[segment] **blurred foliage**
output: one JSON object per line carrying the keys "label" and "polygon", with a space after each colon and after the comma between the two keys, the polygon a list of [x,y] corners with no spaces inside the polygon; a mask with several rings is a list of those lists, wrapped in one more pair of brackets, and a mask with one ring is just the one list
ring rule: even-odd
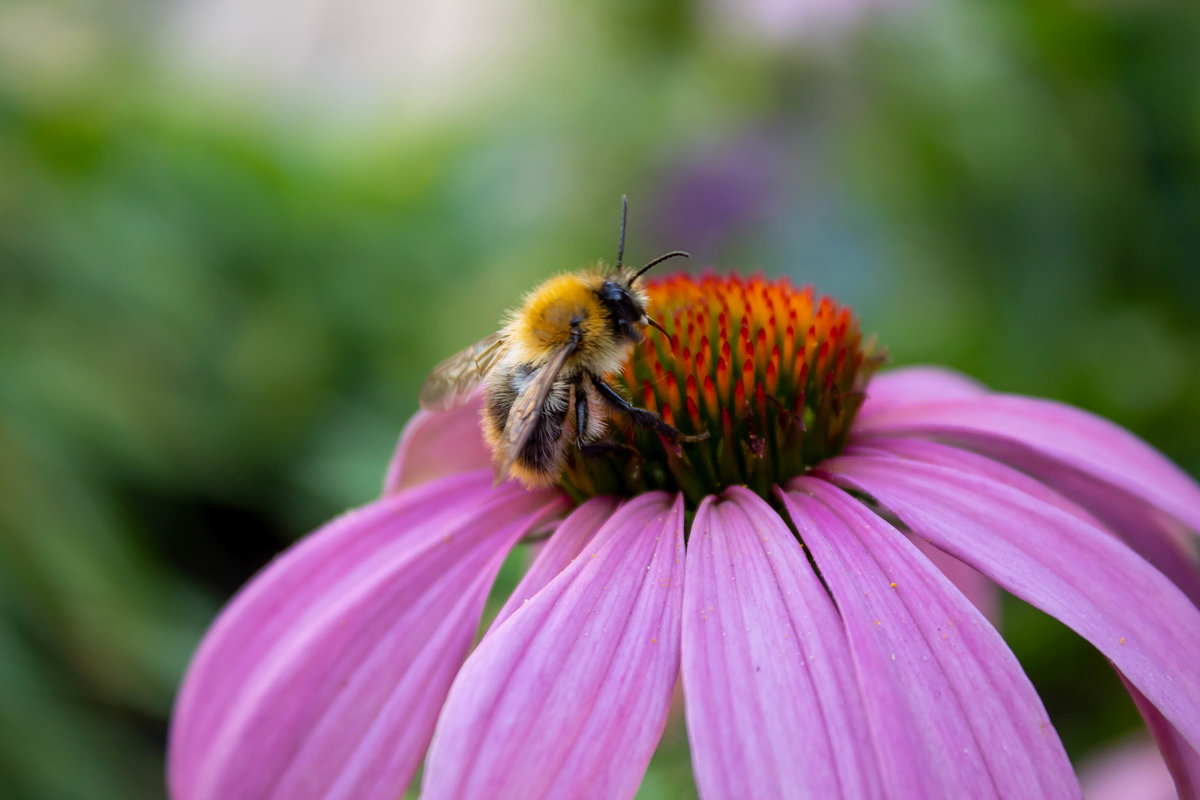
{"label": "blurred foliage", "polygon": [[[924,3],[820,35],[726,36],[698,3],[610,3],[547,17],[553,42],[501,92],[436,119],[380,115],[351,121],[294,99],[271,103],[169,70],[141,38],[153,30],[132,5],[114,18],[73,24],[84,42],[60,61],[0,35],[0,797],[120,798],[161,796],[161,756],[171,698],[190,652],[219,605],[275,552],[340,509],[370,499],[424,374],[439,358],[487,333],[522,290],[554,270],[614,257],[619,194],[629,192],[631,260],[684,246],[698,264],[790,275],[852,303],[900,364],[931,360],[960,368],[999,388],[1061,398],[1115,419],[1200,474],[1200,88],[1195,71],[1200,19],[1196,4],[1111,2]],[[1091,649],[1069,645],[1086,666],[1059,657],[1064,637],[1055,625],[1014,605],[1013,645],[1043,692],[1073,756],[1135,725],[1128,701]],[[690,795],[685,738],[673,727],[643,788],[648,798]]]}

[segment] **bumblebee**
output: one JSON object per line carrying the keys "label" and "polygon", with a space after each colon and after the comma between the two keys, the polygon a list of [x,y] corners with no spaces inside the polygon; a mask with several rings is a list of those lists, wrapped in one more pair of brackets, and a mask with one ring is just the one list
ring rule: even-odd
{"label": "bumblebee", "polygon": [[585,456],[604,449],[594,444],[604,433],[610,415],[623,412],[634,424],[652,427],[670,441],[696,441],[708,435],[686,436],[653,412],[633,405],[604,377],[623,368],[633,346],[643,341],[648,324],[667,334],[662,325],[647,315],[648,296],[640,284],[640,277],[652,267],[674,257],[689,257],[684,251],[672,251],[653,260],[634,273],[623,264],[628,201],[623,197],[617,264],[611,272],[602,267],[552,277],[526,295],[520,307],[509,314],[502,329],[444,361],[433,370],[420,392],[420,404],[424,409],[443,410],[463,404],[478,384],[485,383],[482,431],[493,453],[496,483],[511,475],[530,488],[555,484],[561,473],[571,440]]}

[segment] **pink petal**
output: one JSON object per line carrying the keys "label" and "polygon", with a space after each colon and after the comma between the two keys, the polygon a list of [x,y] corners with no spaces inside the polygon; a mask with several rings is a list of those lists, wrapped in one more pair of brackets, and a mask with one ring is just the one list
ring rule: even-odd
{"label": "pink petal", "polygon": [[617,498],[610,497],[598,497],[589,500],[572,512],[570,516],[559,525],[507,601],[492,624],[491,629],[495,629],[534,596],[581,554],[604,523],[611,517],[618,506]]}
{"label": "pink petal", "polygon": [[1021,474],[1010,467],[991,458],[961,448],[932,441],[917,439],[873,437],[864,442],[846,447],[845,454],[851,456],[891,457],[921,461],[927,464],[944,466],[960,470],[1006,484],[1015,489],[1056,507],[1092,525],[1099,526],[1098,520],[1086,510],[1071,502],[1049,486],[1027,475]]}
{"label": "pink petal", "polygon": [[783,500],[843,616],[858,679],[866,702],[888,797],[1077,797],[1081,794],[1072,769],[1037,694],[1001,637],[974,606],[899,532],[842,491],[816,478],[799,478]]}
{"label": "pink petal", "polygon": [[984,573],[1008,590],[1065,623],[1103,652],[1195,747],[1200,741],[1200,611],[1166,578],[1117,539],[1067,511],[1013,488],[1019,477],[1003,483],[962,470],[910,460],[865,456],[842,456],[821,466],[855,488],[870,494],[904,521],[911,530]]}
{"label": "pink petal", "polygon": [[1174,582],[1195,604],[1200,605],[1200,564],[1193,537],[1179,521],[1143,499],[1079,471],[1053,464],[1035,456],[1012,453],[1003,459],[1013,467],[1041,478],[1052,485],[1057,491],[1085,508],[1098,519],[1104,528],[1115,533],[1133,549]]}
{"label": "pink petal", "polygon": [[446,411],[418,411],[402,431],[396,450],[388,467],[384,482],[384,495],[389,494],[447,475],[489,467],[491,463],[491,456],[482,435],[480,424],[482,405],[482,395],[477,393],[463,406]]}
{"label": "pink petal", "polygon": [[662,732],[678,671],[684,547],[682,501],[657,493],[638,496],[624,505],[596,535],[584,553],[486,637],[464,665],[448,697],[428,756],[423,789],[423,798],[472,797],[488,798],[633,797]]}
{"label": "pink petal", "polygon": [[[857,439],[870,434],[889,435],[916,435],[961,443],[1005,461],[1011,455],[1033,454],[1133,494],[1176,517],[1193,531],[1200,531],[1200,487],[1188,475],[1136,436],[1104,419],[1070,406],[1045,400],[1008,395],[987,395],[971,399],[955,399],[888,409],[855,421],[854,434]],[[1039,474],[1048,483],[1055,484],[1052,472]]]}
{"label": "pink petal", "polygon": [[[1095,518],[1039,482],[987,458],[945,445],[914,439],[887,440],[872,437],[867,444],[848,448],[847,455],[870,454],[904,457],[955,468],[993,479],[1040,498],[1092,524],[1097,524]],[[1187,797],[1197,796],[1193,787],[1200,787],[1200,755],[1137,689],[1126,681],[1126,685],[1161,749],[1171,772],[1180,786],[1180,796]],[[1157,510],[1113,487],[1101,490],[1096,483],[1081,476],[1081,480],[1069,494],[1088,497],[1087,506],[1099,515],[1105,525],[1115,524],[1120,529],[1133,532],[1158,520],[1164,525],[1170,524]],[[1177,550],[1157,553],[1171,570],[1165,573],[1195,601],[1200,600],[1200,578],[1186,559],[1179,558]],[[916,543],[941,552],[918,537]],[[1145,537],[1141,543],[1153,545],[1154,537]],[[1058,483],[1061,487],[1064,475],[1060,470]],[[1179,541],[1164,538],[1160,541]]]}
{"label": "pink petal", "polygon": [[861,424],[861,420],[889,411],[940,400],[974,397],[988,393],[987,388],[975,380],[954,371],[934,366],[913,366],[881,373],[872,378],[867,387],[865,400],[856,417],[857,424]]}
{"label": "pink petal", "polygon": [[510,546],[542,519],[561,510],[562,502],[554,493],[531,493],[510,487],[492,488],[490,470],[445,478],[383,499],[336,519],[283,554],[246,586],[216,620],[193,660],[176,705],[170,739],[169,780],[173,799],[395,797],[404,790],[424,751],[445,692],[471,644],[492,580]]}
{"label": "pink petal", "polygon": [[992,459],[949,446],[917,439],[890,439],[872,437],[846,450],[847,454],[885,453],[951,467],[1000,481],[1062,509],[1092,524],[1115,533],[1169,578],[1200,606],[1200,566],[1181,526],[1164,513],[1129,493],[1071,469],[1053,465],[1029,452],[1022,456],[1012,451],[1003,459],[1011,466],[1051,482],[1053,488]]}
{"label": "pink petal", "polygon": [[[1091,524],[1098,524],[1094,517],[1033,478],[1016,473],[1012,469],[989,458],[947,445],[919,439],[870,437],[846,448],[845,455],[866,455],[914,459],[964,469],[975,474],[1011,483],[1017,489],[1037,497],[1085,520]],[[913,538],[914,542],[994,624],[998,624],[1000,617],[999,591],[995,583],[977,571],[918,536]]]}
{"label": "pink petal", "polygon": [[697,513],[687,548],[684,599],[682,671],[694,771],[701,795],[706,798],[786,797],[878,797],[883,792],[862,696],[851,670],[849,648],[838,612],[808,562],[799,543],[778,514],[752,492],[734,487],[720,501],[704,500]]}
{"label": "pink petal", "polygon": [[1002,616],[1000,590],[994,582],[973,568],[936,547],[918,536],[910,536],[910,540],[955,586],[994,626],[999,627]]}

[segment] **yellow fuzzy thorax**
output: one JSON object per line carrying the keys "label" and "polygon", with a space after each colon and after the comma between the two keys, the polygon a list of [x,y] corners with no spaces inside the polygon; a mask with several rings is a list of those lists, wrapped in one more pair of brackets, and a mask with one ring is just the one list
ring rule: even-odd
{"label": "yellow fuzzy thorax", "polygon": [[566,364],[564,378],[576,371],[579,364],[588,364],[592,371],[602,374],[620,368],[628,351],[628,345],[617,342],[609,333],[610,321],[596,293],[606,279],[601,272],[585,271],[564,274],[551,278],[526,295],[519,310],[513,315],[507,327],[511,351],[517,362],[543,364],[554,353],[569,343],[573,327],[578,327],[581,337],[577,351]]}

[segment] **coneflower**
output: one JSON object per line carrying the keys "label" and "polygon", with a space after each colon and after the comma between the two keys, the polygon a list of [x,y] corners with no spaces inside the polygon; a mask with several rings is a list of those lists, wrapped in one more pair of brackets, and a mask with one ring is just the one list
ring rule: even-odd
{"label": "coneflower", "polygon": [[[176,704],[170,736],[169,787],[175,800],[250,798],[397,798],[425,759],[423,798],[633,797],[666,724],[673,690],[681,680],[695,777],[701,797],[1077,797],[1080,786],[1040,699],[999,633],[940,567],[958,560],[1069,626],[1106,655],[1130,688],[1185,796],[1195,793],[1200,735],[1200,578],[1191,533],[1200,529],[1200,487],[1158,452],[1110,422],[1056,402],[993,393],[956,373],[934,368],[908,368],[872,377],[881,360],[848,308],[787,283],[709,276],[651,282],[652,307],[671,336],[653,333],[613,381],[685,433],[709,432],[705,441],[672,443],[615,419],[605,456],[570,456],[559,489],[528,491],[510,482],[496,487],[479,429],[479,403],[446,413],[418,413],[403,433],[380,499],[335,520],[288,550],[251,581],[218,617],[193,659]],[[472,645],[496,572],[513,547],[551,531],[528,571],[478,645]]]}

